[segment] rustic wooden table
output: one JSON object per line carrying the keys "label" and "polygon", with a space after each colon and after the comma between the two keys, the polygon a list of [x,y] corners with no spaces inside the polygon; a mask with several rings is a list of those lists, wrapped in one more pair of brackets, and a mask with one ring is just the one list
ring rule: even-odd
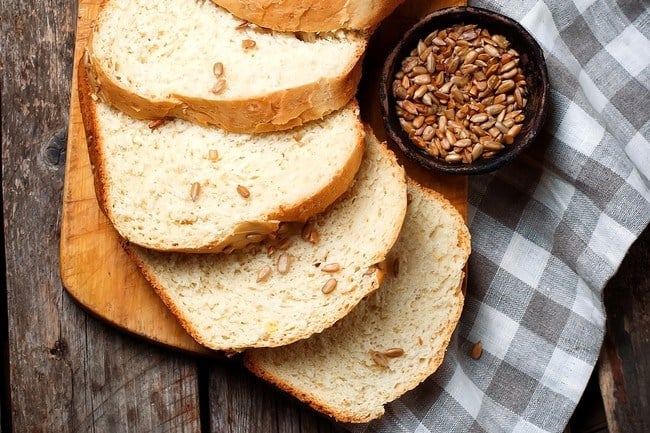
{"label": "rustic wooden table", "polygon": [[[253,378],[236,363],[213,361],[172,352],[115,331],[82,311],[64,291],[58,271],[60,216],[77,3],[70,0],[42,0],[38,2],[0,0],[2,37],[2,162],[5,288],[0,300],[2,383],[0,422],[3,431],[26,432],[209,432],[342,432],[337,426]],[[641,241],[637,242],[617,278],[612,281],[606,295],[610,317],[600,377],[610,432],[650,432],[648,412],[648,305],[650,284],[647,271],[650,255],[650,233],[647,229]],[[588,430],[572,424],[574,433]]]}

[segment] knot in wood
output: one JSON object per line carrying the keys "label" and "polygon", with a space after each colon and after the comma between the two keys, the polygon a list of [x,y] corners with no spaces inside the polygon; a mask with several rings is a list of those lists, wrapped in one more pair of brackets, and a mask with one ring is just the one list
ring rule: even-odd
{"label": "knot in wood", "polygon": [[66,147],[68,132],[67,128],[62,128],[54,134],[54,135],[47,143],[43,152],[44,164],[57,168],[64,165],[66,154]]}
{"label": "knot in wood", "polygon": [[67,343],[63,339],[59,339],[55,341],[54,346],[49,349],[49,353],[52,359],[60,360],[66,356],[68,351]]}

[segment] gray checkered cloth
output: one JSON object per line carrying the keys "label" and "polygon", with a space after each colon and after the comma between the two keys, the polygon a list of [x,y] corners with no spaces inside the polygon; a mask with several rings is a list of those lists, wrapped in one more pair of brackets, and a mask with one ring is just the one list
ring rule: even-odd
{"label": "gray checkered cloth", "polygon": [[[389,406],[381,420],[353,429],[360,432],[561,432],[572,415],[595,365],[603,339],[605,317],[601,298],[603,287],[619,266],[626,252],[650,221],[650,3],[646,0],[480,0],[469,4],[494,10],[516,19],[533,34],[544,49],[552,85],[550,115],[542,138],[518,162],[487,176],[471,178],[469,196],[469,220],[473,251],[470,259],[467,297],[463,315],[442,367],[428,381]],[[481,339],[484,351],[479,361],[469,357],[472,344]]]}

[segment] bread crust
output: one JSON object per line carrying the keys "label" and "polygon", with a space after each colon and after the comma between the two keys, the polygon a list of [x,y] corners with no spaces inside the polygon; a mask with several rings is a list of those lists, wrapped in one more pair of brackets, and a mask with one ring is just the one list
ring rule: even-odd
{"label": "bread crust", "polygon": [[[365,38],[355,54],[354,60],[349,62],[341,75],[333,77],[323,77],[303,85],[275,91],[241,99],[211,99],[192,97],[185,95],[173,94],[163,98],[153,98],[140,95],[123,85],[102,67],[103,62],[99,60],[92,50],[94,34],[101,27],[101,21],[89,35],[89,40],[84,57],[84,63],[90,84],[103,101],[134,118],[139,119],[179,118],[203,125],[213,125],[230,132],[245,133],[263,133],[290,129],[312,120],[319,119],[343,107],[353,99],[361,77],[363,58],[367,42]],[[104,0],[101,7],[106,7],[108,0]]]}
{"label": "bread crust", "polygon": [[[294,396],[314,409],[331,417],[340,422],[349,423],[365,423],[381,417],[385,411],[383,405],[378,406],[375,411],[368,413],[356,413],[352,411],[341,411],[314,395],[294,387],[281,377],[266,369],[256,358],[253,353],[249,352],[244,355],[244,365],[255,375],[271,383],[286,392]],[[437,335],[444,335],[444,343],[437,352],[433,354],[426,369],[419,370],[412,376],[401,382],[388,399],[388,402],[395,400],[407,392],[415,388],[437,370],[443,361],[445,353],[460,318],[464,303],[464,297],[462,291],[464,272],[462,272],[459,283],[453,295],[456,301],[455,308],[446,324]],[[452,216],[458,229],[458,247],[464,256],[468,258],[471,251],[470,235],[462,217],[457,210],[446,198],[436,191],[424,187],[414,180],[406,178],[410,188],[416,188],[440,203],[443,208]]]}
{"label": "bread crust", "polygon": [[212,0],[213,2],[226,9],[234,15],[242,19],[264,27],[280,31],[302,31],[309,32],[330,31],[341,29],[367,30],[374,27],[405,0],[332,0],[328,1],[302,0]]}
{"label": "bread crust", "polygon": [[[352,153],[346,164],[333,177],[331,182],[313,195],[300,202],[290,206],[279,206],[275,211],[270,213],[265,220],[255,221],[244,221],[236,227],[231,235],[223,239],[204,239],[204,243],[191,248],[187,247],[182,248],[165,245],[137,243],[144,247],[157,250],[164,251],[199,253],[213,253],[222,251],[226,248],[240,249],[251,243],[246,235],[251,233],[268,234],[277,231],[280,221],[292,221],[303,222],[312,216],[323,211],[349,188],[360,166],[364,151],[364,130],[360,121],[356,129],[356,142]],[[111,208],[106,185],[108,177],[104,163],[101,132],[97,122],[96,100],[92,99],[97,97],[89,81],[84,68],[80,66],[78,70],[78,82],[80,106],[85,130],[94,182],[96,196],[101,210],[112,223],[115,219],[111,212]]]}

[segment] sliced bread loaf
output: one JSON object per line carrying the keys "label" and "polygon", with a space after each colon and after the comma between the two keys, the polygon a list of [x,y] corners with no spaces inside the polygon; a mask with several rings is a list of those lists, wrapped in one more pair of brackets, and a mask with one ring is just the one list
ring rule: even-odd
{"label": "sliced bread loaf", "polygon": [[361,59],[367,41],[355,32],[338,31],[302,41],[296,34],[274,32],[251,25],[242,25],[242,21],[209,1],[185,0],[105,0],[92,32],[85,59],[90,78],[94,86],[108,103],[135,118],[144,119],[176,117],[203,124],[214,124],[230,132],[252,133],[287,129],[321,117],[346,105],[354,96],[361,72]]}
{"label": "sliced bread loaf", "polygon": [[126,249],[163,300],[185,328],[199,343],[216,350],[238,351],[251,347],[272,347],[290,343],[325,329],[345,315],[365,296],[379,286],[383,273],[379,266],[397,238],[406,210],[406,187],[404,171],[397,163],[393,154],[369,135],[365,156],[352,189],[326,211],[304,225],[294,224],[284,226],[274,240],[230,254],[197,255],[162,253],[127,245]]}
{"label": "sliced bread loaf", "polygon": [[364,30],[376,26],[380,21],[391,13],[403,0],[332,0],[328,1],[310,0],[212,0],[217,4],[230,11],[233,15],[261,26],[280,31],[296,31],[315,32],[330,31],[340,29],[351,29]]}
{"label": "sliced bread loaf", "polygon": [[99,101],[89,88],[83,68],[79,68],[79,82],[81,106],[95,178],[95,188],[100,206],[122,237],[129,241],[149,248],[167,251],[214,252],[229,248],[242,248],[248,243],[261,241],[264,235],[276,231],[280,221],[303,221],[325,209],[350,187],[363,156],[364,132],[358,117],[356,102],[322,119],[290,131],[251,135],[228,133],[215,127],[204,127],[182,120],[172,120],[159,125],[132,118]]}
{"label": "sliced bread loaf", "polygon": [[420,383],[438,368],[461,313],[463,302],[461,287],[464,266],[470,251],[469,233],[461,217],[449,202],[437,194],[409,181],[409,193],[411,200],[400,236],[387,259],[388,271],[380,289],[365,299],[347,316],[331,328],[306,340],[282,348],[250,350],[244,360],[250,370],[317,409],[343,422],[367,422],[384,414],[383,405],[397,398]]}

